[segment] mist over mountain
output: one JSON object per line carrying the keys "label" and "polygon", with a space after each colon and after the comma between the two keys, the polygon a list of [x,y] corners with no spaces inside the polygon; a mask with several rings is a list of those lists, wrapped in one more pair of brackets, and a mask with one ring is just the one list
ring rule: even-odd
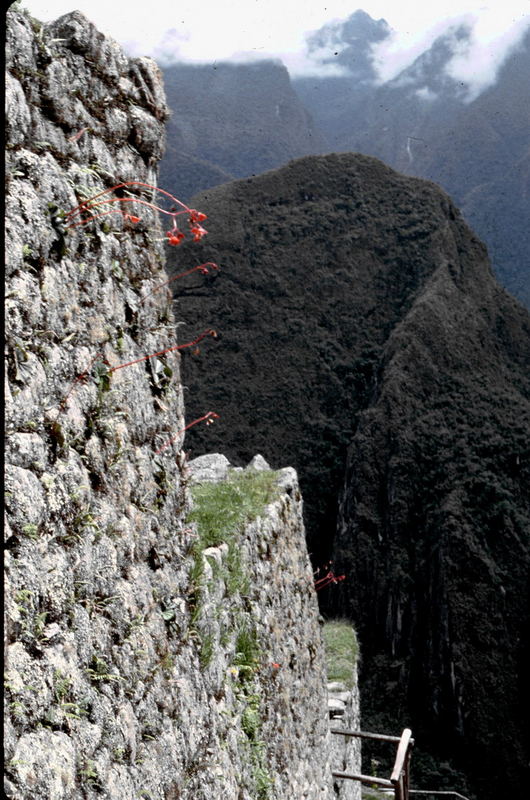
{"label": "mist over mountain", "polygon": [[[456,56],[469,45],[470,29],[463,24],[446,32],[409,66],[391,80],[381,84],[375,79],[375,67],[369,60],[372,44],[370,32],[363,40],[361,24],[357,29],[358,39],[353,41],[345,34],[342,41],[343,67],[352,64],[349,73],[331,77],[293,78],[294,87],[326,139],[328,149],[341,152],[356,151],[376,156],[404,173],[428,178],[440,184],[458,203],[465,216],[488,246],[497,275],[504,285],[530,307],[530,79],[530,30],[524,36],[499,69],[496,82],[469,102],[468,84],[453,77],[450,66]],[[361,81],[355,58],[356,49],[366,67]],[[362,19],[357,11],[349,21]]]}
{"label": "mist over mountain", "polygon": [[162,184],[176,186],[181,197],[186,199],[199,190],[235,178],[259,173],[282,164],[298,156],[321,151],[326,147],[322,134],[316,130],[308,113],[292,88],[287,70],[280,62],[262,61],[255,64],[238,64],[224,63],[208,65],[176,64],[163,69],[167,101],[173,113],[167,125],[167,147],[160,171]]}
{"label": "mist over mountain", "polygon": [[[176,283],[177,315],[188,331],[212,325],[221,336],[200,352],[182,356],[188,419],[193,419],[212,409],[221,416],[214,427],[191,430],[185,443],[193,455],[222,448],[233,462],[245,463],[249,452],[261,452],[271,464],[288,461],[298,470],[303,492],[309,547],[316,568],[331,558],[346,580],[323,597],[323,609],[353,619],[358,627],[363,655],[362,696],[364,729],[397,731],[409,723],[421,742],[415,759],[414,785],[458,790],[485,800],[507,796],[522,800],[528,750],[527,731],[529,654],[527,646],[529,542],[530,323],[529,314],[494,281],[485,251],[447,196],[433,184],[397,173],[373,158],[351,154],[301,158],[278,170],[210,189],[191,201],[209,215],[209,235],[201,247],[201,260],[215,260],[222,269],[209,284],[196,275]],[[173,271],[178,273],[193,255],[187,247],[173,253]]]}
{"label": "mist over mountain", "polygon": [[472,47],[472,30],[467,22],[446,29],[429,48],[391,79],[382,83],[376,54],[391,38],[391,30],[384,20],[375,21],[363,11],[357,11],[345,21],[330,23],[308,37],[308,52],[328,70],[335,65],[337,74],[291,78],[280,61],[260,61],[248,64],[224,63],[205,65],[175,64],[164,68],[166,91],[173,114],[168,124],[167,152],[161,164],[161,183],[177,187],[184,200],[202,189],[239,177],[256,175],[302,155],[329,152],[360,152],[375,156],[404,173],[434,180],[450,193],[487,246],[499,281],[530,308],[530,64],[530,30],[518,42],[497,72],[496,81],[470,101],[470,85],[454,76],[453,64]]}
{"label": "mist over mountain", "polygon": [[353,77],[360,83],[370,83],[377,80],[377,72],[374,65],[373,52],[373,46],[387,38],[390,34],[391,30],[385,20],[374,21],[365,11],[358,10],[347,19],[339,22],[335,21],[327,24],[307,37],[307,49],[309,58],[322,65],[338,65],[342,73],[346,72],[349,77]]}

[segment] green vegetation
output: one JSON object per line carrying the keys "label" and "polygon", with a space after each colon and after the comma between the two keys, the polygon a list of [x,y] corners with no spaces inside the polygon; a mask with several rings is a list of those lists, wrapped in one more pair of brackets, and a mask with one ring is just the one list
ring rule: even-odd
{"label": "green vegetation", "polygon": [[117,674],[111,673],[109,667],[105,661],[97,655],[93,655],[90,667],[84,670],[92,683],[96,685],[100,682],[119,681],[123,679]]}
{"label": "green vegetation", "polygon": [[368,788],[363,786],[361,790],[362,796],[362,800],[387,800],[388,794],[373,788]]}
{"label": "green vegetation", "polygon": [[234,663],[238,666],[240,674],[247,675],[251,675],[255,673],[260,661],[260,652],[255,629],[244,626],[238,632],[236,639],[236,651]]}
{"label": "green vegetation", "polygon": [[34,592],[30,590],[24,589],[16,592],[13,598],[20,616],[21,633],[24,639],[37,642],[42,640],[48,612],[37,612],[35,607]]}
{"label": "green vegetation", "polygon": [[34,540],[39,538],[38,533],[38,526],[34,524],[28,523],[22,527],[22,532],[29,538]]}
{"label": "green vegetation", "polygon": [[256,677],[259,668],[261,656],[256,629],[244,624],[239,628],[236,638],[236,649],[234,664],[237,668],[238,676],[236,694],[243,704],[243,708],[241,716],[241,729],[245,736],[243,743],[248,754],[247,758],[251,768],[253,788],[253,797],[257,800],[268,800],[270,794],[269,790],[272,784],[266,761],[266,747],[260,735],[261,731],[261,713],[260,708],[261,702],[260,687]]}
{"label": "green vegetation", "polygon": [[64,702],[70,691],[72,684],[72,680],[70,677],[63,675],[61,670],[56,669],[53,676],[54,680],[54,686],[53,686],[55,698],[57,703],[60,704]]}
{"label": "green vegetation", "polygon": [[206,669],[209,665],[213,657],[215,646],[215,639],[213,633],[204,633],[201,638],[201,644],[199,658],[201,668]]}
{"label": "green vegetation", "polygon": [[55,702],[47,711],[43,720],[41,720],[41,724],[55,730],[61,729],[71,719],[77,720],[81,719],[88,714],[87,705],[87,699],[75,701],[72,695],[73,679],[66,675],[61,670],[55,669],[53,675],[53,681],[52,686]]}
{"label": "green vegetation", "polygon": [[254,519],[262,512],[265,505],[271,501],[276,480],[276,473],[269,471],[253,471],[234,472],[227,480],[217,483],[202,484],[192,487],[192,493],[196,508],[191,513],[189,519],[197,522],[201,549],[212,546],[217,546],[224,542],[229,543],[246,523]]}
{"label": "green vegetation", "polygon": [[350,688],[355,684],[355,669],[359,655],[359,648],[356,634],[350,622],[341,620],[332,620],[325,623],[323,630],[327,663],[328,681],[340,681]]}
{"label": "green vegetation", "polygon": [[[226,481],[193,486],[192,491],[195,507],[187,521],[197,523],[197,535],[192,552],[194,559],[190,575],[192,590],[192,607],[191,625],[197,633],[200,644],[200,664],[204,670],[213,658],[215,643],[210,632],[202,631],[200,623],[203,612],[203,595],[205,587],[204,549],[226,544],[229,550],[224,554],[221,566],[216,559],[209,559],[214,581],[223,580],[228,596],[249,594],[249,580],[241,554],[240,537],[246,524],[257,518],[275,497],[276,473],[269,471],[233,472]],[[234,666],[237,670],[237,682],[236,693],[242,705],[241,718],[241,730],[252,777],[252,796],[258,800],[267,800],[270,794],[271,779],[267,768],[265,746],[261,738],[260,688],[256,677],[260,662],[260,650],[256,629],[239,615],[236,621]],[[225,629],[223,635],[227,644],[228,633]]]}
{"label": "green vegetation", "polygon": [[190,575],[192,608],[191,625],[200,637],[200,663],[203,668],[207,667],[213,655],[213,642],[209,635],[201,634],[199,623],[202,614],[204,579],[203,551],[207,548],[226,544],[228,548],[221,567],[211,560],[214,579],[224,581],[228,596],[248,594],[249,586],[242,559],[239,538],[246,524],[256,518],[273,498],[276,476],[274,472],[247,471],[234,473],[225,481],[194,486],[192,491],[195,507],[189,516],[188,521],[197,523],[197,536],[192,549],[194,560]]}
{"label": "green vegetation", "polygon": [[82,786],[87,785],[95,789],[99,784],[99,778],[95,762],[86,758],[78,771],[78,777],[79,781]]}

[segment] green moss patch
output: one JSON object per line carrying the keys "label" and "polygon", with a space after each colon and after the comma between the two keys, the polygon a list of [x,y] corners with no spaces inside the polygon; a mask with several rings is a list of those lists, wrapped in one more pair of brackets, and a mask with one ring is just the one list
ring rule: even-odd
{"label": "green moss patch", "polygon": [[191,522],[196,522],[198,536],[194,543],[192,553],[194,560],[190,575],[191,590],[190,597],[192,607],[191,626],[198,633],[200,645],[200,661],[203,668],[207,667],[213,655],[213,642],[205,635],[201,635],[200,621],[203,614],[204,579],[203,550],[226,543],[228,547],[221,567],[213,566],[215,580],[221,579],[225,582],[227,596],[246,595],[249,590],[249,578],[241,555],[240,536],[245,526],[263,513],[264,509],[278,494],[276,473],[271,471],[233,472],[228,479],[221,482],[196,485],[191,488],[195,507],[187,519]]}

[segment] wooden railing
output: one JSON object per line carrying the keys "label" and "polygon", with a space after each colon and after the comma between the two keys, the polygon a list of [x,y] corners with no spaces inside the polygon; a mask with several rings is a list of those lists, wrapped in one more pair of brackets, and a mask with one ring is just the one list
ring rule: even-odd
{"label": "wooden railing", "polygon": [[457,800],[467,800],[469,799],[455,791],[421,790],[410,788],[410,761],[414,740],[410,729],[404,729],[401,737],[383,735],[365,732],[336,729],[331,729],[332,734],[397,743],[396,756],[393,769],[389,779],[343,772],[333,771],[332,776],[341,779],[355,780],[373,787],[380,787],[385,790],[393,790],[395,800],[410,800],[410,795],[438,796],[451,797]]}
{"label": "wooden railing", "polygon": [[354,780],[375,787],[379,787],[393,790],[395,800],[409,800],[410,792],[410,760],[412,748],[414,744],[411,730],[406,728],[400,737],[390,736],[365,732],[336,729],[331,730],[332,734],[383,741],[397,743],[397,748],[395,762],[390,778],[386,779],[373,776],[333,771],[332,776],[336,778]]}
{"label": "wooden railing", "polygon": [[434,790],[436,791],[410,789],[409,794],[432,796],[442,796],[455,798],[458,800],[469,800],[464,796],[455,791],[443,790],[444,791]]}

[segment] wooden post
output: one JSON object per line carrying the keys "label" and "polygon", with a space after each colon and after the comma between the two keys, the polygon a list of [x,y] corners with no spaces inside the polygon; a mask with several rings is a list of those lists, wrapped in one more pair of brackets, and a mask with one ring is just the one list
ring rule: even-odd
{"label": "wooden post", "polygon": [[469,799],[455,791],[451,791],[443,790],[445,791],[436,790],[430,791],[426,790],[422,790],[410,789],[409,792],[410,795],[415,794],[421,795],[436,796],[443,796],[448,797],[457,798],[457,800],[467,800]]}
{"label": "wooden post", "polygon": [[356,731],[340,729],[332,729],[329,731],[333,734],[378,740],[382,741],[399,743],[401,741],[401,737],[396,736],[392,736],[361,731]]}
{"label": "wooden post", "polygon": [[395,761],[390,780],[356,774],[341,772],[332,772],[333,777],[354,780],[364,783],[394,789],[394,800],[410,800],[410,765],[411,751],[414,744],[411,730],[407,728],[402,731],[401,737],[389,736],[367,732],[338,729],[332,729],[331,733],[339,735],[356,737],[398,743]]}
{"label": "wooden post", "polygon": [[408,783],[409,762],[412,733],[410,729],[406,728],[403,732],[398,746],[393,770],[390,778],[391,782],[394,786],[395,796],[395,800],[409,800]]}

